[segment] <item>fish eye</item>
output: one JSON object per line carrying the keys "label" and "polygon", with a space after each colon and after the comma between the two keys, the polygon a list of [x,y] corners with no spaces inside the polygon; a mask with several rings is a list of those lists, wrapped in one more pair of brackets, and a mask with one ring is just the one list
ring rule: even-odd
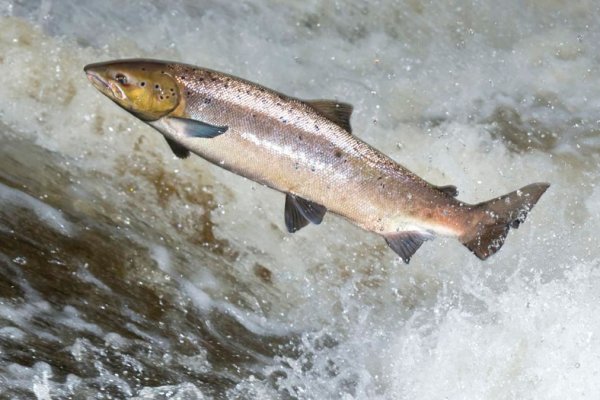
{"label": "fish eye", "polygon": [[115,75],[115,80],[121,84],[123,85],[127,84],[128,81],[126,76],[120,73],[119,73]]}

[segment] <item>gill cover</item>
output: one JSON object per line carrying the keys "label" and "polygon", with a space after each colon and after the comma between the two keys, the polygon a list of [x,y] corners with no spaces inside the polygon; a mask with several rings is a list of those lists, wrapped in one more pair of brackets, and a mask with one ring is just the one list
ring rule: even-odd
{"label": "gill cover", "polygon": [[88,65],[84,69],[91,83],[100,91],[120,106],[144,121],[154,121],[168,114],[178,106],[180,101],[180,92],[176,81],[170,73],[167,63],[150,62],[143,60],[128,60],[122,61],[108,62]]}

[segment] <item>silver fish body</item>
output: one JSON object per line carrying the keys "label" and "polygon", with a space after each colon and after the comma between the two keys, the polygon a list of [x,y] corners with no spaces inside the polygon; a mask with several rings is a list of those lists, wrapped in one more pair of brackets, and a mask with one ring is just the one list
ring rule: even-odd
{"label": "silver fish body", "polygon": [[[456,236],[481,259],[491,255],[501,246],[509,227],[518,225],[547,188],[547,184],[534,184],[500,198],[476,205],[466,204],[456,199],[454,186],[440,187],[430,184],[350,133],[349,122],[351,107],[342,103],[326,101],[303,101],[223,73],[182,64],[141,60],[130,60],[99,64],[85,68],[88,72],[107,80],[111,72],[101,71],[108,66],[131,76],[142,68],[158,67],[163,74],[173,79],[174,85],[161,93],[165,96],[178,94],[177,107],[161,117],[145,121],[164,135],[175,149],[188,150],[217,165],[303,201],[307,204],[342,216],[364,229],[384,236],[392,248],[407,262],[422,243],[436,235]],[[190,121],[197,121],[211,128],[221,127],[214,135],[199,137],[190,133]],[[304,207],[300,206],[300,217],[314,221]],[[286,218],[290,206],[286,202]]]}

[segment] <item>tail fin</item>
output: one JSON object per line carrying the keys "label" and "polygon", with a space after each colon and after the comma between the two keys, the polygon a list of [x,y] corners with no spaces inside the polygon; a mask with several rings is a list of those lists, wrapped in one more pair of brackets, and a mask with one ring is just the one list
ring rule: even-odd
{"label": "tail fin", "polygon": [[527,214],[537,202],[550,185],[546,183],[534,183],[500,197],[476,205],[474,212],[478,211],[479,217],[472,229],[458,239],[478,257],[483,260],[497,252],[502,246],[510,228],[517,228],[525,221]]}

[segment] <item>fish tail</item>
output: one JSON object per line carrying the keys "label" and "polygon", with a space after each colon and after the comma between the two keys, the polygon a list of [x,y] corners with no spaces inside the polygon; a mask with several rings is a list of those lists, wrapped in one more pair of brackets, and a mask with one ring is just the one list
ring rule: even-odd
{"label": "fish tail", "polygon": [[546,183],[533,183],[513,192],[485,202],[480,203],[474,206],[473,212],[477,215],[471,228],[458,238],[462,243],[478,257],[483,260],[497,252],[502,246],[510,228],[517,228],[525,221],[527,214],[537,202],[550,185]]}

